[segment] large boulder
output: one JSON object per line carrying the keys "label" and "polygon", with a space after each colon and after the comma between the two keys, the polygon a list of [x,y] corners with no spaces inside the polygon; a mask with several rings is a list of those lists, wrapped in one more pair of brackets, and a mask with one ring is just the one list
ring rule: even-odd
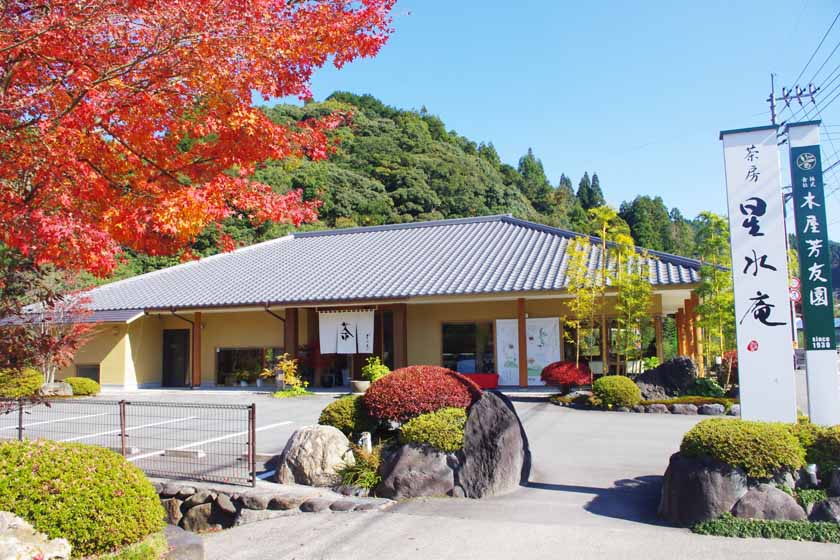
{"label": "large boulder", "polygon": [[295,483],[313,486],[329,487],[340,484],[340,477],[335,470],[345,464],[354,464],[354,459],[348,438],[339,430],[331,426],[316,425],[300,428],[292,434],[277,462],[277,482],[287,484]]}
{"label": "large boulder", "polygon": [[641,391],[643,400],[662,400],[684,395],[697,376],[696,364],[689,358],[681,355],[637,376],[635,380]]}
{"label": "large boulder", "polygon": [[735,505],[731,513],[737,517],[750,519],[802,521],[807,518],[805,512],[792,496],[769,484],[760,484],[747,492]]}
{"label": "large boulder", "polygon": [[69,383],[58,381],[60,382],[46,383],[42,385],[39,391],[40,395],[45,396],[59,396],[64,397],[73,396],[73,391],[72,387]]}
{"label": "large boulder", "polygon": [[832,497],[814,505],[810,517],[810,521],[820,521],[840,523],[840,497]]}
{"label": "large boulder", "polygon": [[663,480],[659,514],[668,521],[678,526],[690,526],[698,522],[716,518],[729,511],[748,492],[748,482],[746,474],[740,469],[709,459],[704,460],[684,457],[679,453],[675,453],[671,458]]}
{"label": "large boulder", "polygon": [[400,499],[424,496],[444,496],[453,493],[455,485],[454,467],[458,464],[454,456],[435,449],[427,445],[407,444],[399,447],[393,452],[384,455],[380,469],[382,480],[375,490],[377,496],[394,499]]}
{"label": "large boulder", "polygon": [[530,454],[527,437],[511,402],[502,395],[487,391],[470,408],[466,424],[462,463],[458,473],[458,483],[463,489],[466,497],[479,498],[503,494],[514,490],[521,484],[527,481],[530,468]]}
{"label": "large boulder", "polygon": [[828,482],[829,486],[828,491],[829,496],[840,496],[840,468],[832,470],[825,478]]}
{"label": "large boulder", "polygon": [[62,538],[50,539],[45,535],[35,530],[29,523],[9,512],[0,512],[0,559],[36,558],[46,560],[63,560],[71,558],[71,547],[68,541]]}

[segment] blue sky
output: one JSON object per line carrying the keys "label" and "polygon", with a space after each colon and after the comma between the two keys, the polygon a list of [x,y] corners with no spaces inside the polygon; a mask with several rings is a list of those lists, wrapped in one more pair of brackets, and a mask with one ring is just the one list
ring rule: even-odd
{"label": "blue sky", "polygon": [[[504,161],[514,165],[530,146],[543,163],[553,184],[565,172],[576,183],[584,171],[597,171],[610,204],[616,205],[639,194],[657,195],[692,218],[703,209],[725,212],[725,188],[719,130],[769,124],[768,97],[770,71],[777,73],[779,87],[792,84],[840,8],[840,3],[821,0],[698,2],[574,2],[539,0],[513,2],[462,0],[399,0],[395,12],[395,34],[376,58],[356,62],[339,71],[326,67],[312,81],[314,97],[319,101],[337,89],[371,94],[398,108],[426,108],[443,119],[447,126],[476,141],[492,141]],[[839,21],[800,82],[806,83],[840,40]],[[840,99],[822,114],[826,123],[840,125]],[[818,85],[840,62],[839,49],[816,78]],[[829,222],[840,219],[840,191],[829,206]],[[831,164],[834,150],[825,147],[823,160]],[[840,222],[832,226],[835,239],[840,238]]]}

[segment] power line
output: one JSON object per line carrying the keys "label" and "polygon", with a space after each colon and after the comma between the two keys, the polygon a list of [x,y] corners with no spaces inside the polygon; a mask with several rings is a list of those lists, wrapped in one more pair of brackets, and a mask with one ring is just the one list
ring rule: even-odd
{"label": "power line", "polygon": [[830,32],[834,26],[840,18],[840,12],[839,10],[836,16],[829,27],[824,34],[822,38],[814,51],[806,63],[793,83],[794,87],[798,83],[800,79],[814,58],[828,36]]}

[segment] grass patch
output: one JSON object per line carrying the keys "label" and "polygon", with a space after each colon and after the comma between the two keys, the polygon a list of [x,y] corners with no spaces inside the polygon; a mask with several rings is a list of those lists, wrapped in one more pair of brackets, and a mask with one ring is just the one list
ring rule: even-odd
{"label": "grass patch", "polygon": [[698,407],[704,404],[722,404],[727,412],[734,404],[740,403],[737,399],[722,397],[714,397],[692,396],[688,396],[676,397],[671,399],[651,400],[641,401],[641,405],[663,404],[667,406],[675,404],[692,404]]}
{"label": "grass patch", "polygon": [[140,542],[129,545],[115,552],[93,557],[99,560],[161,560],[169,550],[169,546],[164,532],[162,531],[150,535]]}
{"label": "grass patch", "polygon": [[764,538],[819,542],[824,543],[840,543],[840,524],[827,522],[789,521],[781,521],[746,519],[737,518],[726,512],[720,518],[699,523],[692,527],[692,531],[698,534],[720,536],[746,538]]}
{"label": "grass patch", "polygon": [[302,388],[287,388],[287,389],[275,392],[272,395],[272,397],[279,399],[314,395],[315,393],[306,390]]}

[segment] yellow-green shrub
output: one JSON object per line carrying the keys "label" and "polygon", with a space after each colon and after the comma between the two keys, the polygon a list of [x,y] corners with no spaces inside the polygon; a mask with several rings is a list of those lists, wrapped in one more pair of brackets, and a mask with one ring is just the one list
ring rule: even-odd
{"label": "yellow-green shrub", "polygon": [[0,369],[0,397],[9,398],[15,398],[30,397],[36,394],[43,384],[43,376],[41,372],[33,368],[25,368],[21,370],[13,369]]}
{"label": "yellow-green shrub", "polygon": [[419,415],[402,425],[400,433],[400,442],[405,443],[411,443],[428,444],[444,452],[452,452],[462,449],[464,442],[464,430],[466,422],[466,410],[459,408],[450,407]]}
{"label": "yellow-green shrub", "polygon": [[142,471],[118,454],[98,446],[38,440],[0,443],[0,511],[9,511],[28,521],[38,530],[52,538],[63,537],[70,542],[75,557],[104,553],[139,541],[164,528],[164,513],[158,495]]}
{"label": "yellow-green shrub", "polygon": [[822,428],[815,431],[815,437],[813,443],[808,447],[806,447],[806,458],[808,463],[817,464],[821,478],[826,478],[831,471],[840,467],[840,426],[832,426],[834,427]]}
{"label": "yellow-green shrub", "polygon": [[596,380],[593,385],[593,394],[604,406],[625,407],[632,407],[638,404],[641,400],[641,393],[639,387],[629,378],[625,376],[615,375],[604,376]]}
{"label": "yellow-green shrub", "polygon": [[353,395],[340,398],[327,405],[321,412],[318,424],[332,426],[338,429],[348,436],[360,434],[365,431],[373,431],[376,426],[376,422],[367,412],[364,406],[364,402],[360,395]]}
{"label": "yellow-green shrub", "polygon": [[797,438],[791,433],[790,426],[784,424],[727,419],[709,419],[699,423],[685,434],[680,449],[683,454],[690,457],[708,456],[744,470],[748,476],[758,478],[769,478],[781,470],[794,471],[805,464],[805,452]]}
{"label": "yellow-green shrub", "polygon": [[99,383],[88,378],[76,377],[69,377],[62,380],[71,386],[74,396],[84,396],[97,395],[101,390]]}

